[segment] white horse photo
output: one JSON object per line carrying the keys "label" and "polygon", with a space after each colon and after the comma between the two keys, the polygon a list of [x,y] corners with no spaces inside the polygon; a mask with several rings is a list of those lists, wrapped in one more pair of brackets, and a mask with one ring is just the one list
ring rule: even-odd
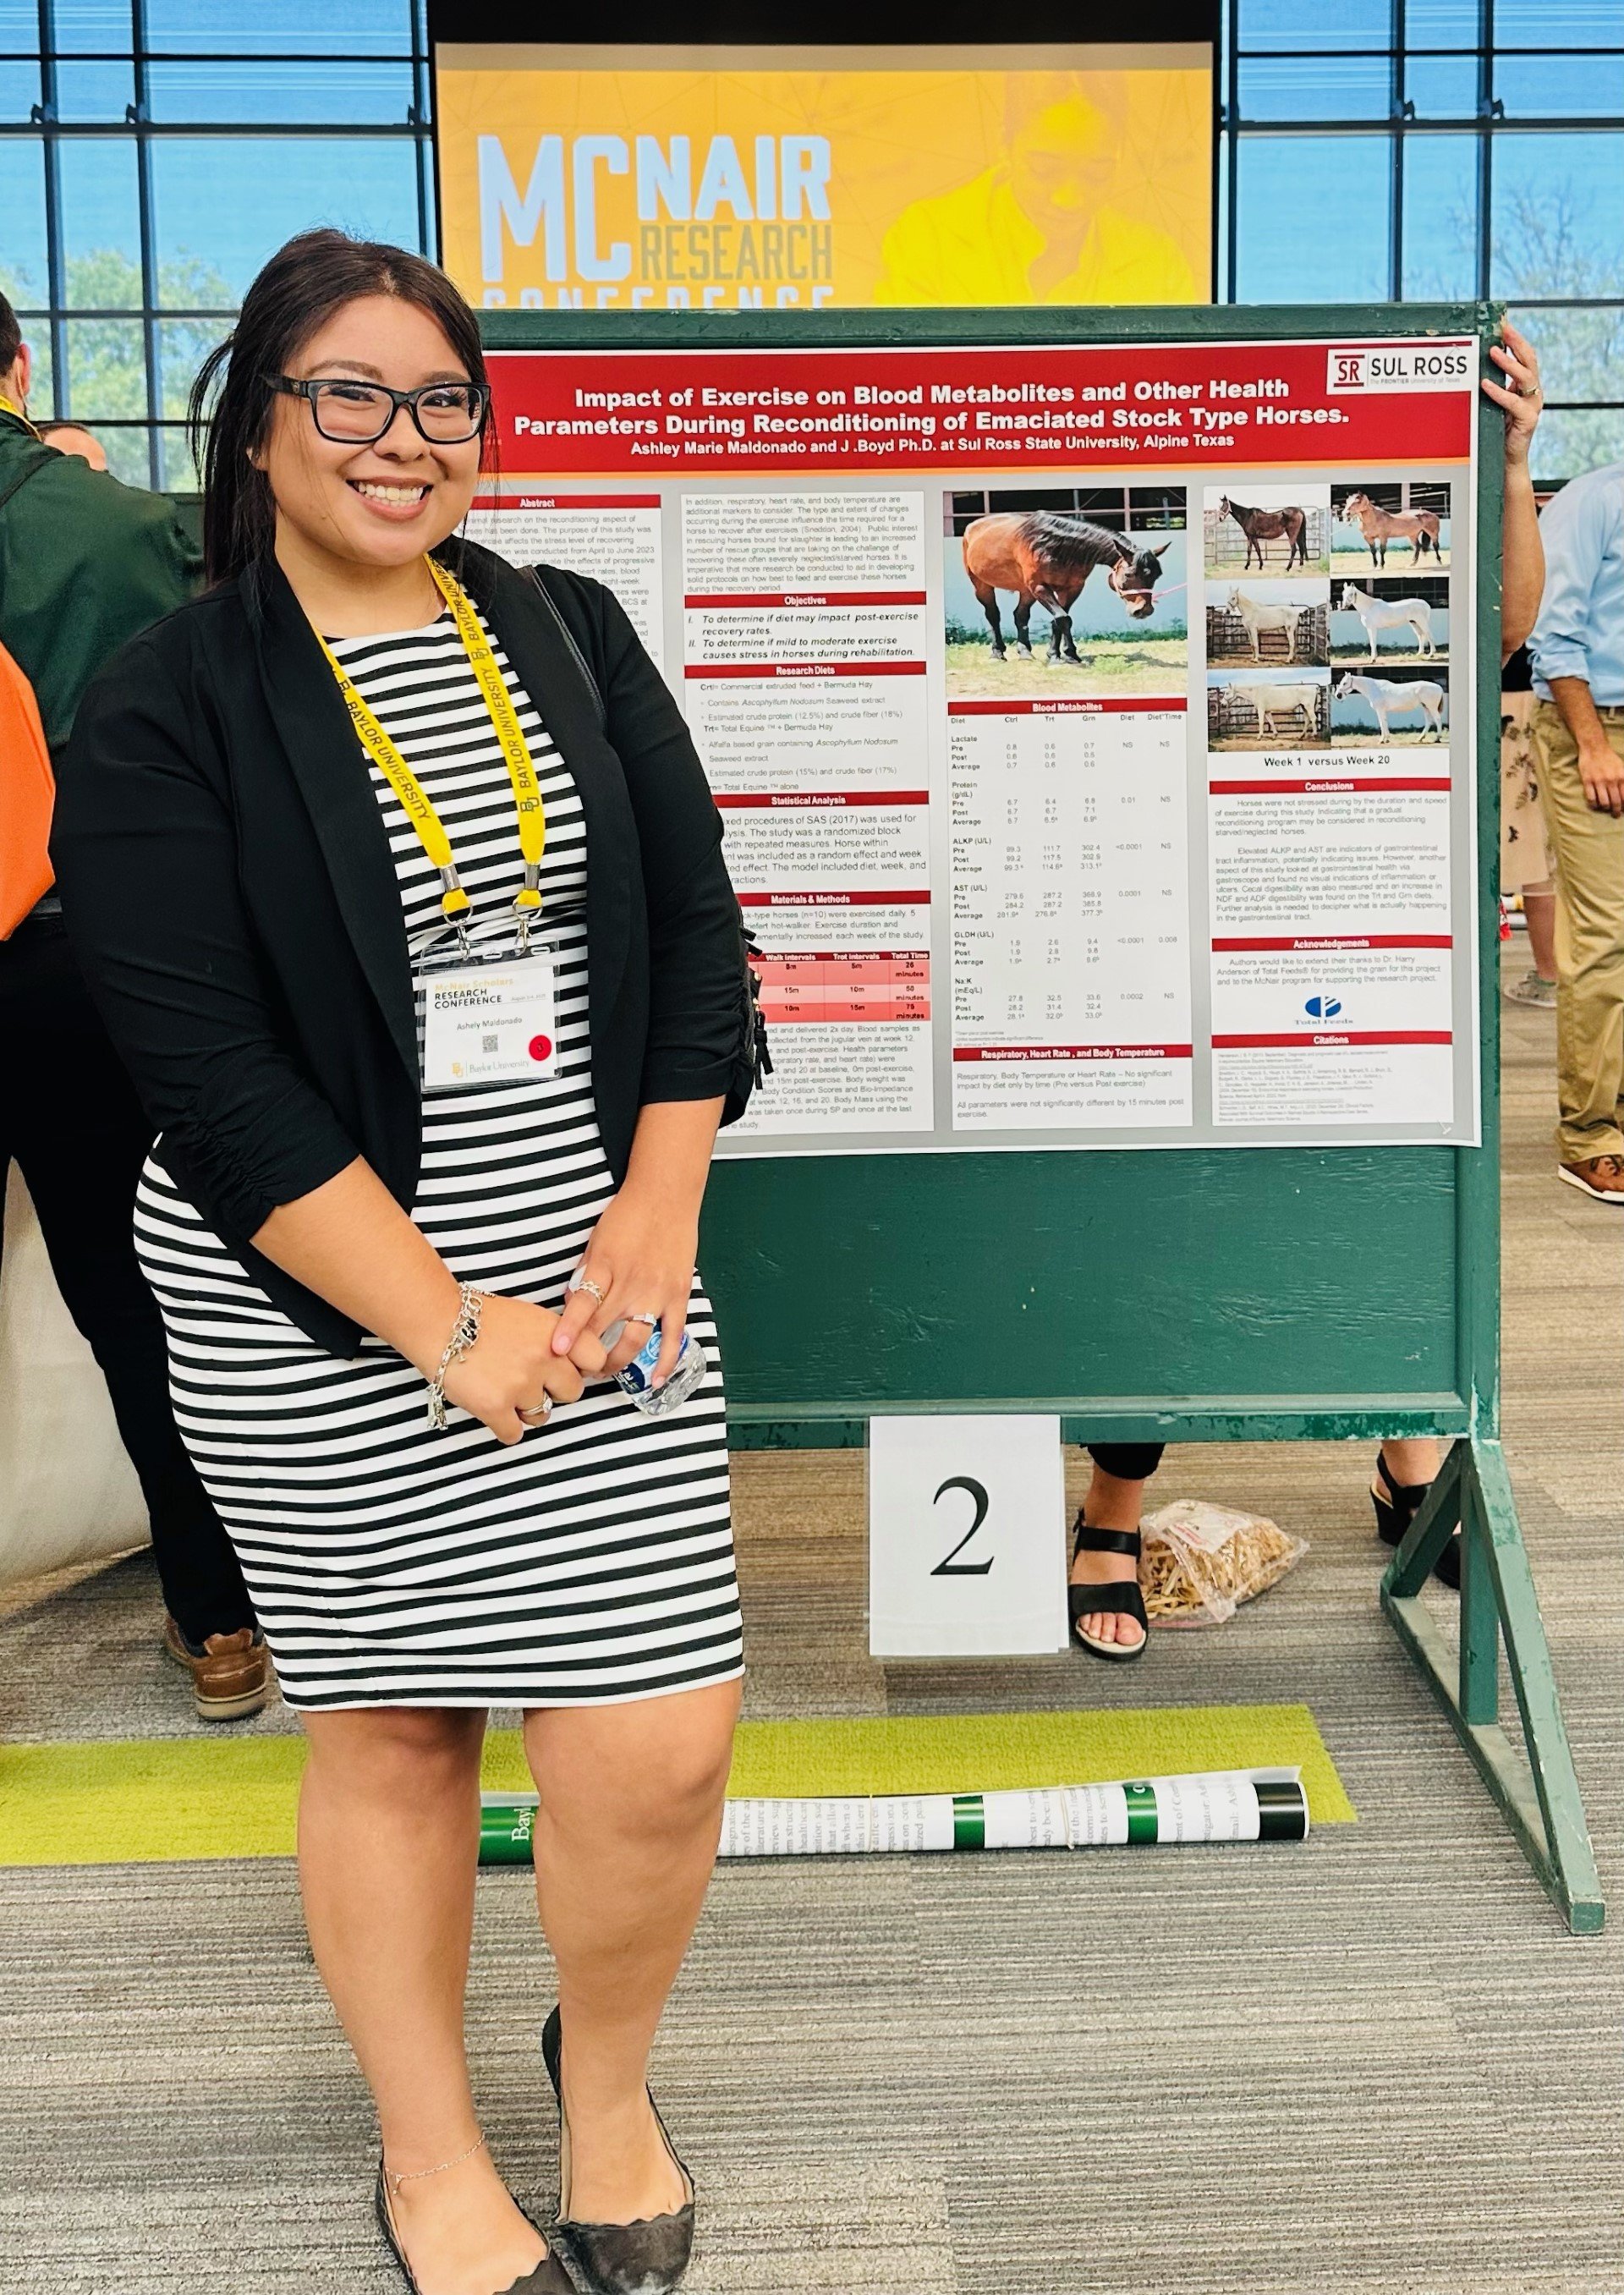
{"label": "white horse photo", "polygon": [[1407,627],[1413,634],[1419,655],[1432,658],[1437,650],[1432,633],[1431,605],[1420,597],[1387,600],[1347,584],[1343,587],[1340,601],[1340,609],[1356,614],[1364,627],[1371,663],[1377,659],[1377,636],[1380,632]]}
{"label": "white horse photo", "polygon": [[1381,741],[1390,740],[1389,719],[1419,713],[1423,718],[1422,739],[1431,733],[1442,742],[1447,696],[1445,686],[1434,682],[1417,680],[1391,681],[1345,672],[1334,687],[1334,698],[1361,698],[1376,716]]}
{"label": "white horse photo", "polygon": [[1296,638],[1298,617],[1304,609],[1300,601],[1269,602],[1247,595],[1237,587],[1230,587],[1228,601],[1228,610],[1241,619],[1248,633],[1255,660],[1261,665],[1261,638],[1264,631],[1283,631],[1288,646],[1288,661],[1296,662]]}
{"label": "white horse photo", "polygon": [[1271,721],[1292,720],[1290,730],[1295,732],[1295,712],[1301,708],[1305,717],[1304,732],[1311,735],[1316,726],[1318,697],[1324,688],[1314,684],[1292,685],[1286,684],[1253,685],[1231,682],[1227,690],[1255,709],[1257,719],[1257,735],[1260,739],[1269,739]]}

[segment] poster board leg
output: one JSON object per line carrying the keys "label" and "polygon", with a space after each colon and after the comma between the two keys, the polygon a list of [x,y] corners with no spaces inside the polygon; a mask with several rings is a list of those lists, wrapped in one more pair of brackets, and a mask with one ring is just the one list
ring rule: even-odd
{"label": "poster board leg", "polygon": [[1462,1474],[1462,1534],[1457,1703],[1465,1720],[1474,1727],[1493,1725],[1499,1718],[1500,1620],[1489,1554],[1489,1531],[1475,1480],[1469,1467]]}
{"label": "poster board leg", "polygon": [[[1546,1890],[1574,1934],[1597,1934],[1604,1925],[1604,1906],[1544,1629],[1501,1446],[1492,1439],[1475,1436],[1455,1444],[1432,1492],[1383,1577],[1382,1603],[1400,1639],[1430,1685]],[[1420,1596],[1419,1587],[1457,1520],[1464,1527],[1462,1643],[1457,1654]],[[1484,1676],[1498,1670],[1498,1641],[1502,1635],[1522,1724],[1527,1762],[1498,1722]]]}

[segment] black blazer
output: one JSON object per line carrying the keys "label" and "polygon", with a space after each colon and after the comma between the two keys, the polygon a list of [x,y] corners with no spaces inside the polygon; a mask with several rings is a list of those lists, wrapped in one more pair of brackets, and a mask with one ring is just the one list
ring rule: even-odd
{"label": "black blazer", "polygon": [[[255,1252],[249,1240],[275,1207],[302,1197],[363,1156],[405,1209],[414,1202],[420,1160],[420,1082],[410,960],[394,868],[363,755],[315,635],[279,568],[271,561],[175,612],[123,648],[86,692],[60,777],[52,850],[76,957],[157,1132],[164,1167],[272,1299],[313,1339],[336,1354],[356,1352],[359,1327]],[[589,1008],[598,1118],[610,1170],[622,1180],[641,1104],[723,1097],[727,1122],[741,1114],[754,1078],[754,1027],[737,903],[721,853],[721,821],[676,704],[611,592],[587,578],[543,568],[548,595],[489,551],[453,543],[442,552],[486,613],[575,779],[587,821]]]}

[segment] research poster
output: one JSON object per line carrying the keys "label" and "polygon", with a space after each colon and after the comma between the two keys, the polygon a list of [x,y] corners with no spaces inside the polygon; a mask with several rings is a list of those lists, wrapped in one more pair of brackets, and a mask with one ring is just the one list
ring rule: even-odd
{"label": "research poster", "polygon": [[1016,48],[575,45],[480,38],[482,6],[432,10],[440,221],[445,267],[476,306],[555,310],[815,309],[838,306],[1189,304],[1212,292],[1212,44],[1130,37],[1114,44],[1044,44],[1022,36]]}
{"label": "research poster", "polygon": [[1473,519],[1477,345],[1466,339],[1122,347],[544,351],[494,354],[501,473],[477,499],[468,532],[518,564],[539,558],[595,576],[616,590],[686,715],[724,822],[730,869],[756,937],[775,1073],[723,1154],[1476,1141]]}

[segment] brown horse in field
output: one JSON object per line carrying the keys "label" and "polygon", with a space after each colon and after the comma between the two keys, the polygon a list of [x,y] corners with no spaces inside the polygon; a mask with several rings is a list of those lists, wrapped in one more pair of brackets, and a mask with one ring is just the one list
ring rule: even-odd
{"label": "brown horse in field", "polygon": [[1429,548],[1435,560],[1440,560],[1440,520],[1437,513],[1426,510],[1391,512],[1374,503],[1362,491],[1348,494],[1341,509],[1343,519],[1358,526],[1370,551],[1374,567],[1384,567],[1389,540],[1406,539],[1411,543],[1414,562],[1423,559]]}
{"label": "brown horse in field", "polygon": [[1263,542],[1285,538],[1288,542],[1287,573],[1300,561],[1306,568],[1306,514],[1299,505],[1270,509],[1245,506],[1221,496],[1218,508],[1218,519],[1232,518],[1242,529],[1248,545],[1243,571],[1250,568],[1254,550],[1259,571],[1264,570]]}
{"label": "brown horse in field", "polygon": [[1032,660],[1029,625],[1033,603],[1041,604],[1050,617],[1047,663],[1080,663],[1072,634],[1071,610],[1093,569],[1102,564],[1108,568],[1107,581],[1133,620],[1146,619],[1154,612],[1155,589],[1171,540],[1157,549],[1139,549],[1124,535],[1057,511],[991,514],[974,520],[962,537],[964,565],[991,630],[992,658],[1007,658],[997,596],[1000,589],[1016,593],[1014,615],[1018,657]]}

